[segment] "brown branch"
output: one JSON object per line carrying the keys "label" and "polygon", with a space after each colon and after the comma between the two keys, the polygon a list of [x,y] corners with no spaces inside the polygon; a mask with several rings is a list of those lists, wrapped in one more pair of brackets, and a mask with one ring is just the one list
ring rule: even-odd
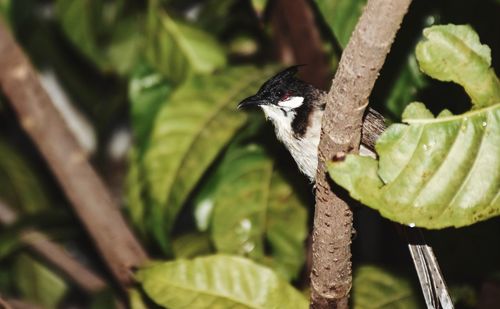
{"label": "brown branch", "polygon": [[[320,89],[324,89],[328,83],[331,76],[330,66],[324,49],[319,30],[316,25],[313,12],[307,0],[276,0],[273,8],[271,21],[273,26],[274,40],[278,46],[277,50],[280,54],[280,60],[286,64],[307,64],[301,70],[301,77],[309,83]],[[291,57],[290,52],[294,55]]]}
{"label": "brown branch", "polygon": [[[83,290],[89,293],[94,293],[104,289],[106,285],[105,281],[98,275],[93,272],[80,263],[71,256],[60,246],[49,239],[49,237],[42,233],[32,229],[21,232],[20,239],[24,244],[29,246],[32,250],[45,259],[51,264],[61,271]],[[7,226],[13,224],[17,219],[17,214],[10,208],[4,202],[0,201],[0,224]]]}
{"label": "brown branch", "polygon": [[369,0],[344,52],[327,98],[327,104],[322,123],[322,131],[319,149],[319,164],[316,179],[316,206],[313,235],[313,269],[311,273],[312,308],[348,308],[348,295],[352,284],[350,247],[352,232],[352,213],[347,203],[332,191],[325,170],[325,162],[334,158],[335,154],[358,151],[359,146],[363,114],[368,103],[368,99],[379,72],[389,51],[396,33],[412,0]]}
{"label": "brown branch", "polygon": [[143,249],[130,230],[106,187],[87,159],[84,152],[78,144],[47,94],[42,87],[32,66],[3,23],[0,23],[0,82],[2,89],[18,116],[20,123],[36,145],[56,177],[78,216],[81,220],[95,243],[104,260],[120,284],[125,287],[132,282],[130,267],[140,266],[147,258],[146,254]]}

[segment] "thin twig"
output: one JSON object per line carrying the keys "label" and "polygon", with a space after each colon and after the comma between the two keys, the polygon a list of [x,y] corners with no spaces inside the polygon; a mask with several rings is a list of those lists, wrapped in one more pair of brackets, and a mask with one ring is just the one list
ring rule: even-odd
{"label": "thin twig", "polygon": [[409,5],[412,0],[369,0],[342,56],[328,96],[326,96],[327,103],[322,122],[322,131],[319,149],[319,164],[316,179],[316,203],[313,236],[313,268],[311,274],[312,308],[348,308],[348,295],[352,285],[351,256],[350,248],[352,233],[352,213],[347,203],[332,191],[325,168],[325,162],[332,159],[339,153],[355,152],[359,147],[361,133],[362,119],[372,89]]}
{"label": "thin twig", "polygon": [[[106,286],[105,281],[98,275],[84,266],[67,253],[61,246],[51,241],[47,235],[32,229],[21,232],[20,236],[20,240],[31,248],[35,252],[47,260],[47,261],[67,275],[72,281],[85,291],[91,294],[103,290]],[[0,224],[7,226],[13,224],[17,219],[16,213],[2,201],[0,201]]]}
{"label": "thin twig", "polygon": [[40,83],[33,67],[3,23],[0,24],[0,84],[4,93],[18,116],[20,123],[31,138],[47,162],[80,219],[94,241],[97,248],[118,282],[125,287],[133,282],[130,269],[139,266],[145,262],[147,255],[127,225],[110,193],[87,159],[85,153],[78,144]]}

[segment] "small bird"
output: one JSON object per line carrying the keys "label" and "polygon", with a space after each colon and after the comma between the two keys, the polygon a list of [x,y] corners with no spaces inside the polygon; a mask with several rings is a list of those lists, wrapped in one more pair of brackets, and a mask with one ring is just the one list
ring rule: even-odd
{"label": "small bird", "polygon": [[[318,147],[320,139],[322,117],[324,112],[327,93],[312,86],[296,77],[299,66],[293,66],[284,70],[265,82],[255,95],[247,98],[238,104],[238,108],[245,108],[255,106],[261,107],[267,117],[274,125],[276,136],[286,147],[296,162],[300,171],[306,175],[310,181],[314,183],[318,161]],[[373,109],[369,109],[363,127],[362,144],[359,152],[363,155],[374,156],[373,146],[376,139],[385,128],[383,117]]]}
{"label": "small bird", "polygon": [[[306,175],[312,183],[314,183],[318,161],[318,149],[320,138],[322,117],[324,112],[327,93],[312,86],[296,77],[300,66],[292,66],[280,72],[265,82],[256,94],[245,99],[239,103],[238,108],[244,108],[258,106],[263,110],[265,115],[274,125],[276,136],[286,147],[297,164],[300,171]],[[397,225],[402,229],[408,241],[408,245],[421,285],[428,308],[439,308],[439,304],[444,308],[453,308],[449,295],[436,258],[431,247],[426,244],[420,229]],[[369,107],[364,119],[360,149],[360,154],[375,157],[374,148],[375,141],[385,129],[385,122],[383,116]]]}

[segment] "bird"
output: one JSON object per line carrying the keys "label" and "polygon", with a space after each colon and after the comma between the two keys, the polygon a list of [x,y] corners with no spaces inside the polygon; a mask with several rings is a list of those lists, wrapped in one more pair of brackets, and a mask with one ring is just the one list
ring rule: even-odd
{"label": "bird", "polygon": [[[314,183],[318,162],[318,148],[321,130],[321,122],[325,107],[327,92],[316,88],[296,77],[300,65],[294,65],[278,73],[263,84],[256,94],[245,99],[238,104],[238,109],[258,106],[262,109],[267,119],[273,123],[277,139],[283,143],[295,161],[299,169],[310,181]],[[382,115],[369,107],[363,126],[360,154],[374,157],[374,145],[376,138],[385,130],[385,121]]]}
{"label": "bird", "polygon": [[[242,100],[238,105],[238,109],[245,109],[253,107],[260,107],[263,111],[266,118],[272,122],[277,139],[284,144],[296,163],[299,170],[308,178],[310,182],[314,184],[318,162],[318,149],[321,132],[321,124],[327,100],[327,92],[316,88],[300,79],[296,76],[301,65],[294,65],[283,70],[266,81],[255,94]],[[407,239],[409,250],[415,266],[428,308],[438,308],[440,303],[443,308],[452,308],[452,304],[436,258],[431,247],[427,245],[419,229],[398,225],[398,229],[402,229]],[[370,156],[376,158],[375,147],[375,142],[385,129],[385,120],[383,116],[372,108],[368,108],[364,118],[361,136],[360,155]]]}

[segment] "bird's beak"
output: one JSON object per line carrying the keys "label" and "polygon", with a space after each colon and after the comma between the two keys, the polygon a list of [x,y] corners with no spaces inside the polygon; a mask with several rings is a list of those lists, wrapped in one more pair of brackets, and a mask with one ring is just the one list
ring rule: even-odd
{"label": "bird's beak", "polygon": [[255,95],[247,98],[240,102],[237,107],[239,109],[255,106],[265,105],[268,104],[267,100],[262,99],[260,98],[256,95]]}

